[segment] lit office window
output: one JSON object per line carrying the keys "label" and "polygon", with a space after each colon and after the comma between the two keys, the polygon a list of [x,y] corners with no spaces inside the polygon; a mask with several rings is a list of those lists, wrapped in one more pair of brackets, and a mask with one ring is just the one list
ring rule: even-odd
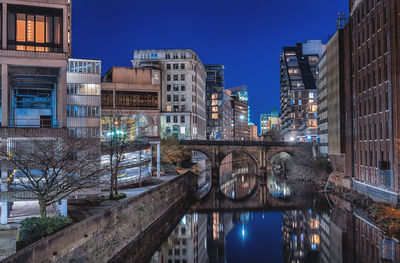
{"label": "lit office window", "polygon": [[8,20],[7,31],[8,49],[44,52],[62,52],[62,41],[63,37],[62,30],[62,15],[63,11],[61,9],[41,8],[29,7],[29,11],[26,6],[13,5],[9,4],[8,7]]}

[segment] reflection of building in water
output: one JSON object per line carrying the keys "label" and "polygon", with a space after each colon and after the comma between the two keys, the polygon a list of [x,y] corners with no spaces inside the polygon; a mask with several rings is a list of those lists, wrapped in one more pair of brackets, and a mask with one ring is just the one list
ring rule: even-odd
{"label": "reflection of building in water", "polygon": [[210,263],[226,263],[225,246],[225,239],[228,234],[232,229],[234,225],[232,220],[233,216],[232,214],[224,214],[216,212],[208,215],[207,232],[207,245],[208,243],[207,249]]}
{"label": "reflection of building in water", "polygon": [[378,227],[362,214],[355,211],[354,222],[354,251],[356,260],[353,262],[362,262],[366,263],[379,262],[385,263],[400,262],[400,245],[392,239],[390,239],[384,235],[383,231],[381,231]]}
{"label": "reflection of building in water", "polygon": [[197,164],[197,166],[199,169],[199,177],[198,181],[199,189],[200,189],[211,183],[211,163],[208,157],[204,154],[200,152],[196,151],[192,151],[192,162]]}
{"label": "reflection of building in water", "polygon": [[306,211],[291,211],[283,212],[283,221],[282,225],[283,239],[283,256],[284,262],[317,262],[320,245],[320,237],[319,233],[320,225],[320,216],[310,209]]}
{"label": "reflection of building in water", "polygon": [[234,152],[226,156],[221,163],[220,170],[220,189],[227,197],[235,199],[242,198],[248,196],[254,188],[256,183],[256,179],[252,173],[255,173],[255,165],[253,160],[245,153],[238,153]]}
{"label": "reflection of building in water", "polygon": [[219,171],[220,177],[220,182],[224,182],[232,178],[233,160],[233,154],[231,153],[225,157],[221,163],[220,168],[220,173]]}
{"label": "reflection of building in water", "polygon": [[186,215],[183,217],[180,223],[171,234],[168,239],[167,244],[158,251],[157,251],[150,262],[153,263],[157,262],[162,263],[173,263],[177,262],[184,263],[204,263],[208,262],[207,247],[207,215],[194,213]]}

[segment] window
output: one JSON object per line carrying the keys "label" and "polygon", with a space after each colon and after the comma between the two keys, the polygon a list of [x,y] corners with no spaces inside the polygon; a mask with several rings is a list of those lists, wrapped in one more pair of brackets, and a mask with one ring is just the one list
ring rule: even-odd
{"label": "window", "polygon": [[181,65],[181,69],[185,69],[185,64],[183,62]]}
{"label": "window", "polygon": [[171,85],[167,85],[167,91],[171,91]]}
{"label": "window", "polygon": [[183,126],[184,127],[180,127],[180,132],[181,134],[185,134],[186,130],[185,132],[185,127]]}
{"label": "window", "polygon": [[179,64],[173,64],[173,69],[179,69]]}
{"label": "window", "polygon": [[171,69],[171,64],[167,64],[167,69]]}
{"label": "window", "polygon": [[179,91],[179,85],[178,84],[174,84],[173,92],[174,91]]}
{"label": "window", "polygon": [[178,100],[179,102],[179,96],[177,95],[173,95],[173,101],[177,102]]}
{"label": "window", "polygon": [[185,116],[181,116],[181,123],[185,123]]}
{"label": "window", "polygon": [[181,74],[181,81],[184,81],[185,79],[185,75],[183,74]]}
{"label": "window", "polygon": [[171,116],[166,116],[166,123],[170,123],[171,121]]}
{"label": "window", "polygon": [[173,108],[174,113],[175,112],[179,112],[179,106],[178,105],[174,105]]}
{"label": "window", "polygon": [[185,86],[183,84],[181,87],[181,91],[185,91]]}
{"label": "window", "polygon": [[176,123],[178,122],[178,116],[173,116],[173,122]]}
{"label": "window", "polygon": [[167,101],[170,102],[171,100],[171,95],[167,95]]}
{"label": "window", "polygon": [[171,75],[167,74],[167,81],[171,81]]}
{"label": "window", "polygon": [[174,75],[173,78],[174,81],[178,81],[178,75]]}
{"label": "window", "polygon": [[170,59],[170,57],[171,57],[169,53],[166,53],[165,57],[166,59]]}
{"label": "window", "polygon": [[185,105],[181,105],[181,112],[185,112],[186,108],[185,109]]}
{"label": "window", "polygon": [[63,52],[62,41],[63,43],[62,17],[63,13],[62,9],[40,8],[30,7],[28,12],[25,6],[13,5],[9,4],[8,7],[8,29],[7,33],[8,49],[17,50],[43,52]]}
{"label": "window", "polygon": [[167,105],[166,110],[167,108],[167,112],[171,112],[172,108],[172,106],[171,105]]}
{"label": "window", "polygon": [[181,100],[182,102],[185,101],[185,94],[181,94]]}

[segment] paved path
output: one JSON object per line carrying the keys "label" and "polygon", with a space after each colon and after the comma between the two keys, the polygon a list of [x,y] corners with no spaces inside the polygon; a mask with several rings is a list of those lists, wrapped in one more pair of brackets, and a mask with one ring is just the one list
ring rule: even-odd
{"label": "paved path", "polygon": [[[68,206],[68,213],[71,218],[75,221],[80,221],[97,213],[123,202],[148,190],[157,186],[158,185],[153,185],[149,186],[145,186],[140,188],[132,188],[122,189],[118,192],[124,193],[128,196],[124,198],[119,200],[110,200],[106,199],[109,193],[104,191],[102,194],[105,199],[98,201],[87,201],[76,203],[70,202]],[[177,176],[163,176],[159,178],[153,178],[165,182],[171,180]]]}

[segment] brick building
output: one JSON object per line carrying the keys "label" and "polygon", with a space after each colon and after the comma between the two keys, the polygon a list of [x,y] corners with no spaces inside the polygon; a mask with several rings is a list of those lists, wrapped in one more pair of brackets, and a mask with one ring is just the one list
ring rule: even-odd
{"label": "brick building", "polygon": [[399,28],[400,18],[398,14],[400,10],[400,2],[391,0],[350,0],[350,33],[351,41],[350,46],[352,83],[347,83],[348,87],[346,97],[353,98],[351,106],[347,103],[347,113],[352,114],[352,118],[347,118],[347,130],[353,132],[347,136],[353,142],[347,146],[348,152],[353,151],[346,159],[352,161],[347,164],[347,173],[353,174],[353,189],[366,193],[375,199],[388,201],[396,203],[399,193],[399,156],[397,151],[399,136],[399,53],[400,49]]}

